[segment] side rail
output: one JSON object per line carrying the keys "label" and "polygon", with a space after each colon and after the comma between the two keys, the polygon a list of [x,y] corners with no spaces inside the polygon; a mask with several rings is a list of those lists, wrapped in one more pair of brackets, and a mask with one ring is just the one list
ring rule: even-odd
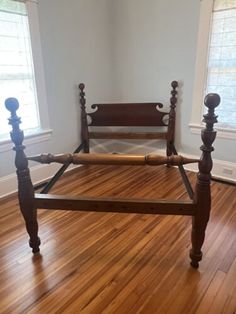
{"label": "side rail", "polygon": [[97,154],[93,153],[89,154],[84,153],[82,154],[62,154],[58,155],[48,154],[43,154],[26,158],[29,160],[38,162],[44,164],[49,164],[53,162],[63,164],[86,164],[119,165],[147,165],[156,166],[166,164],[175,166],[198,162],[201,160],[187,158],[180,155],[174,155],[165,157],[163,156],[153,154],[145,155],[111,154]]}

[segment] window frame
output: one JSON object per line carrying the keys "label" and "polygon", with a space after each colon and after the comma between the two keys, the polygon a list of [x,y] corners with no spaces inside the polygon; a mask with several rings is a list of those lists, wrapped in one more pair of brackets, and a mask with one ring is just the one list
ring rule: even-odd
{"label": "window frame", "polygon": [[[21,2],[25,2],[28,14],[28,19],[30,36],[32,53],[34,71],[36,88],[36,94],[38,102],[38,108],[40,123],[40,128],[31,132],[25,131],[25,144],[30,145],[40,142],[49,140],[51,138],[52,130],[50,127],[48,109],[47,100],[45,79],[43,63],[41,43],[40,36],[39,19],[38,14],[38,0],[27,0],[23,1],[19,0]],[[0,140],[0,153],[11,150],[12,148],[10,137],[8,139],[4,139]]]}
{"label": "window frame", "polygon": [[[212,21],[212,15],[214,3],[214,0],[200,0],[200,11],[199,24],[197,44],[197,50],[195,68],[195,76],[193,94],[193,103],[191,119],[189,126],[192,133],[196,134],[200,134],[203,127],[202,118],[204,108],[203,103],[205,92],[206,83],[207,77],[207,72],[208,60],[210,41]],[[220,127],[214,126],[217,130],[217,136],[221,138],[232,139],[236,139],[236,129],[224,128]]]}

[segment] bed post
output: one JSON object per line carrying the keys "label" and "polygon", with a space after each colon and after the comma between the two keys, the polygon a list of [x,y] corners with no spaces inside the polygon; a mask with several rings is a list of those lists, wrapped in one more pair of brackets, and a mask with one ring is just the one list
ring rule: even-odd
{"label": "bed post", "polygon": [[190,252],[191,264],[193,268],[198,268],[199,262],[202,258],[201,248],[203,244],[205,236],[205,232],[210,215],[211,205],[211,192],[210,190],[211,172],[213,164],[212,160],[211,153],[214,149],[212,145],[216,137],[216,132],[213,127],[217,121],[217,117],[214,112],[216,107],[220,104],[220,96],[216,94],[208,94],[205,98],[204,104],[208,108],[208,112],[204,116],[203,122],[206,122],[206,127],[202,130],[201,135],[202,140],[204,144],[199,148],[202,150],[202,154],[201,159],[199,163],[199,169],[195,191],[195,201],[197,204],[197,211],[195,215],[192,220],[192,248]]}
{"label": "bed post", "polygon": [[81,139],[83,144],[84,142],[84,153],[89,153],[89,139],[88,126],[86,108],[86,101],[85,94],[84,90],[85,86],[82,82],[81,84],[79,84],[80,95],[81,113]]}
{"label": "bed post", "polygon": [[24,152],[25,146],[22,145],[24,138],[24,133],[19,127],[21,120],[17,115],[16,112],[18,110],[19,106],[18,100],[14,98],[8,98],[5,102],[6,108],[10,111],[11,115],[9,119],[9,124],[12,125],[12,130],[10,133],[11,138],[15,146],[13,149],[16,153],[15,160],[15,164],[17,169],[18,187],[18,193],[20,208],[25,221],[27,231],[30,237],[29,244],[32,249],[33,253],[39,252],[40,240],[38,236],[37,210],[34,204],[34,191],[32,183],[28,166],[28,161]]}
{"label": "bed post", "polygon": [[171,106],[170,104],[169,120],[167,134],[167,145],[166,152],[167,156],[168,156],[172,155],[173,151],[174,140],[175,134],[175,127],[176,111],[175,111],[177,100],[177,96],[178,92],[176,90],[178,86],[178,82],[173,80],[171,84],[172,88],[171,94],[172,96],[170,100]]}

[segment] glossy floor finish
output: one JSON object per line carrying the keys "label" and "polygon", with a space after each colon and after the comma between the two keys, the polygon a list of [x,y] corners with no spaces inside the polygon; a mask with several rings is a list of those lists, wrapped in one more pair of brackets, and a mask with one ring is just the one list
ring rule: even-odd
{"label": "glossy floor finish", "polygon": [[[203,248],[204,256],[199,269],[195,270],[190,267],[188,255],[190,244],[191,217],[171,216],[160,216],[128,214],[91,213],[38,210],[41,242],[41,255],[33,256],[27,244],[28,239],[15,197],[1,202],[0,213],[0,313],[153,313],[236,313],[236,186],[213,182],[212,187],[213,206],[211,220],[208,226],[206,240]],[[60,180],[52,192],[60,194],[147,198],[188,199],[176,169],[163,167],[114,167],[88,166],[81,168]],[[190,173],[190,178],[193,183],[196,175]]]}

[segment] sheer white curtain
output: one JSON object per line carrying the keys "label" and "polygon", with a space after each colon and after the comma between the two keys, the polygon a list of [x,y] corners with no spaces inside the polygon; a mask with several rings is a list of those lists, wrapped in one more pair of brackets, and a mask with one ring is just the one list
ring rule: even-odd
{"label": "sheer white curtain", "polygon": [[9,97],[14,97],[18,98],[20,105],[19,116],[22,116],[22,128],[25,130],[39,129],[40,125],[36,93],[33,62],[32,57],[28,19],[26,7],[24,1],[6,0],[0,0],[0,139],[5,137],[9,131],[9,127],[7,122],[7,118],[9,115],[6,110],[4,104],[5,99]]}
{"label": "sheer white curtain", "polygon": [[236,0],[215,0],[214,4],[212,26],[212,32],[210,41],[208,69],[207,90],[206,92],[216,92],[220,94],[222,101],[217,111],[219,124],[217,126],[224,128],[236,129]]}

